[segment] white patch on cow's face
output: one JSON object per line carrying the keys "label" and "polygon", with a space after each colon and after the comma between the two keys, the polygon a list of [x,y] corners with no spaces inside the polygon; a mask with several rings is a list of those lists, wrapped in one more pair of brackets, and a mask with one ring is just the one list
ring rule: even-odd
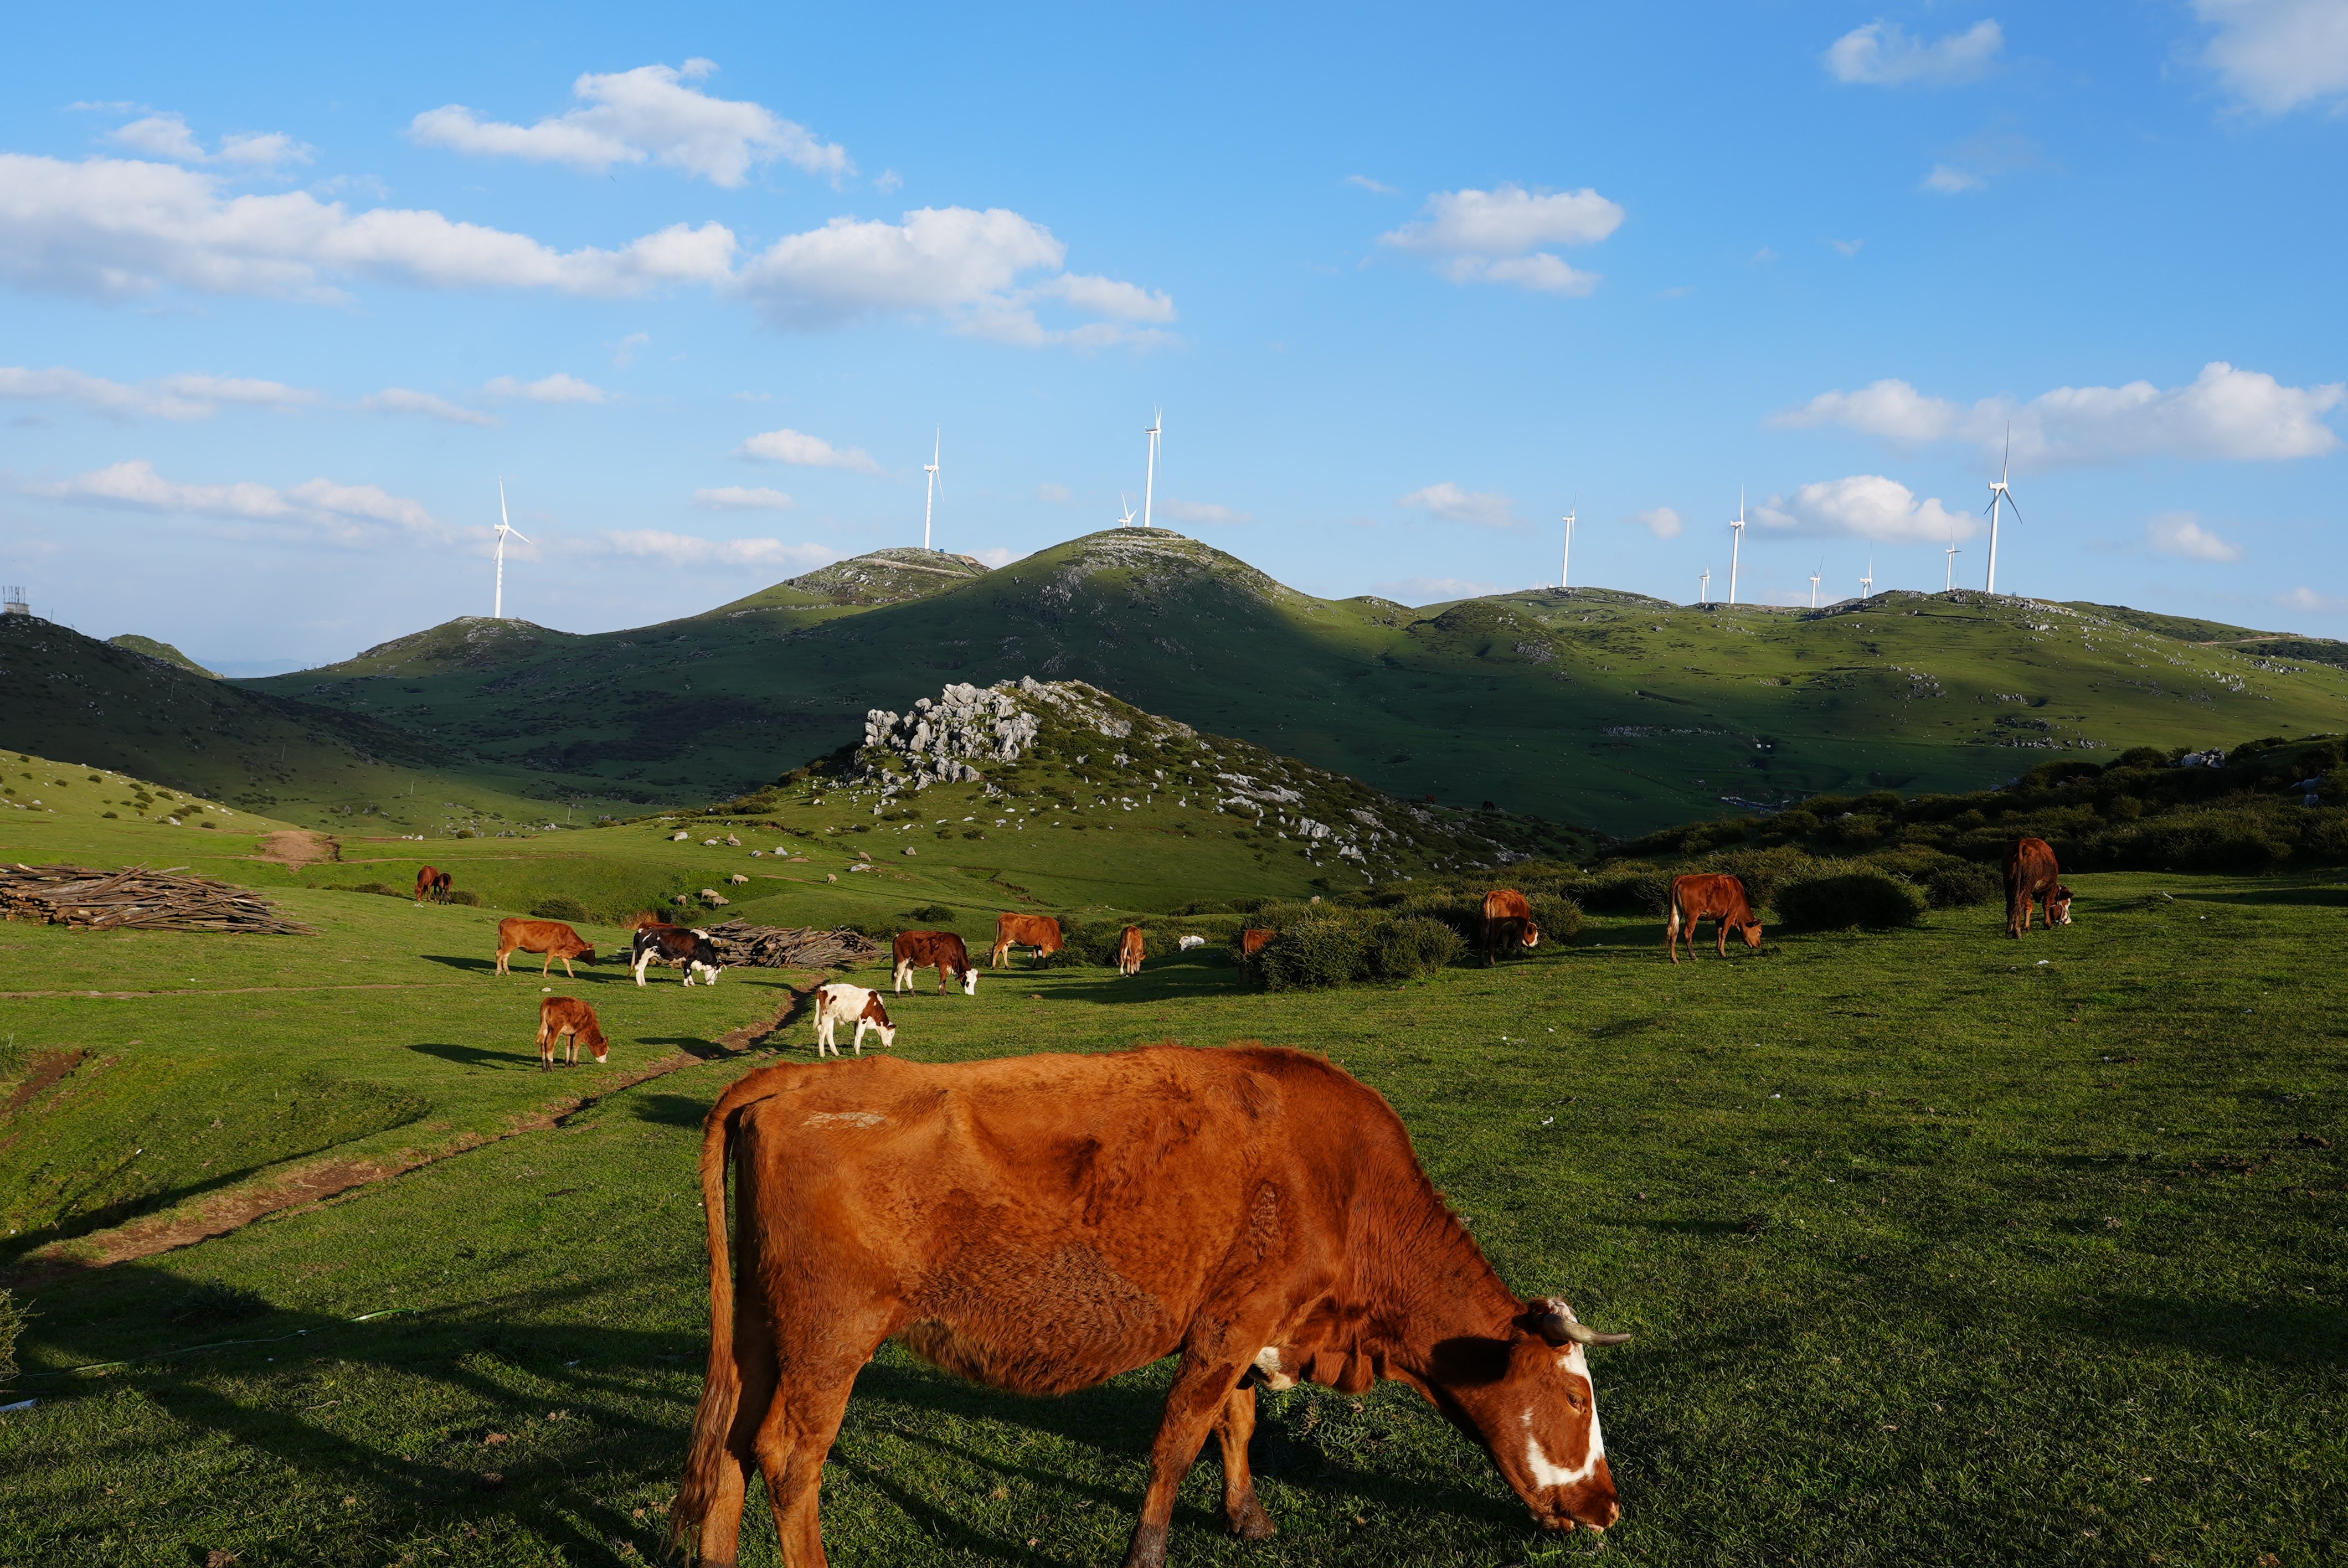
{"label": "white patch on cow's face", "polygon": [[1282,1371],[1279,1348],[1275,1346],[1265,1346],[1254,1359],[1253,1365],[1265,1378],[1267,1387],[1273,1391],[1283,1391],[1295,1387],[1295,1379]]}
{"label": "white patch on cow's face", "polygon": [[962,988],[965,996],[974,996],[978,978],[974,968],[964,970]]}

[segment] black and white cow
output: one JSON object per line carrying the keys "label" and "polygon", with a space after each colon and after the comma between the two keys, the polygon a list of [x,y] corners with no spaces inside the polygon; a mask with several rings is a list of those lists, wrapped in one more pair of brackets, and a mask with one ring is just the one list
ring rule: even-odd
{"label": "black and white cow", "polygon": [[714,985],[723,966],[715,948],[703,929],[649,924],[637,929],[633,941],[632,963],[637,985],[644,986],[647,967],[654,962],[685,969],[684,985],[692,986],[697,974],[703,976],[703,983]]}

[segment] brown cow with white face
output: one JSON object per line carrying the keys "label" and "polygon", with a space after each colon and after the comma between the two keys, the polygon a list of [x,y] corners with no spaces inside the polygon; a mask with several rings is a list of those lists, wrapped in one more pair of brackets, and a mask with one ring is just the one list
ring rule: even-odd
{"label": "brown cow with white face", "polygon": [[1532,919],[1529,900],[1519,889],[1502,889],[1488,892],[1483,902],[1479,929],[1480,941],[1488,967],[1496,961],[1498,954],[1505,947],[1519,947],[1529,949],[1538,946],[1541,934]]}
{"label": "brown cow with white face", "polygon": [[[942,1066],[891,1060],[765,1068],[736,1081],[708,1114],[700,1166],[711,1263],[711,1360],[672,1529],[705,1565],[733,1563],[751,1468],[762,1470],[787,1564],[822,1568],[819,1483],[858,1375],[887,1339],[958,1375],[1031,1396],[1071,1392],[1177,1355],[1127,1568],[1161,1568],[1178,1491],[1210,1432],[1221,1445],[1226,1522],[1251,1540],[1273,1533],[1248,1469],[1257,1386],[1314,1380],[1357,1393],[1385,1377],[1416,1389],[1479,1445],[1546,1528],[1605,1530],[1621,1512],[1594,1405],[1587,1348],[1622,1341],[1582,1326],[1560,1299],[1518,1297],[1428,1182],[1401,1122],[1379,1095],[1323,1059],[1272,1048],[1205,1050],[1161,1047],[1107,1055],[1044,1054]],[[727,1168],[736,1176],[736,1220],[727,1225]]]}
{"label": "brown cow with white face", "polygon": [[2008,911],[2008,936],[2018,938],[2030,930],[2035,909],[2043,906],[2047,928],[2069,925],[2072,890],[2061,884],[2057,859],[2051,845],[2038,837],[2020,837],[2009,852],[2003,872]]}
{"label": "brown cow with white face", "polygon": [[566,1046],[564,1066],[576,1066],[582,1045],[591,1052],[599,1066],[608,1062],[609,1044],[592,1008],[584,1001],[572,998],[547,997],[541,1003],[541,1022],[537,1042],[541,1055],[541,1071],[552,1069],[558,1045]]}
{"label": "brown cow with white face", "polygon": [[892,994],[911,989],[913,973],[921,968],[935,966],[939,973],[939,993],[945,994],[952,978],[959,975],[961,989],[965,996],[974,995],[977,977],[963,938],[956,933],[922,930],[898,932],[892,940]]}

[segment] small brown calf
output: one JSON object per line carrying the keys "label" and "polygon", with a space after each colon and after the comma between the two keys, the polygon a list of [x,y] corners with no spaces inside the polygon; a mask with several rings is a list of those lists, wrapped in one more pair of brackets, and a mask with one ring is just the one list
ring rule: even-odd
{"label": "small brown calf", "polygon": [[563,997],[547,997],[541,1003],[541,1021],[537,1041],[541,1055],[541,1071],[551,1071],[558,1043],[567,1043],[564,1066],[576,1066],[582,1044],[592,1055],[598,1066],[607,1063],[609,1045],[592,1006],[580,999]]}

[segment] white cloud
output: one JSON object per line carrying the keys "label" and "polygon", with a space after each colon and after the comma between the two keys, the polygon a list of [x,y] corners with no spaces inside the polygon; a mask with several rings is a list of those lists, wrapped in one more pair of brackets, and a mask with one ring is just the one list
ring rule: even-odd
{"label": "white cloud", "polygon": [[1188,501],[1169,497],[1155,503],[1155,509],[1178,521],[1198,525],[1228,526],[1248,523],[1253,519],[1253,514],[1238,510],[1220,503]]}
{"label": "white cloud", "polygon": [[556,373],[525,384],[511,376],[499,376],[485,384],[482,391],[490,395],[501,397],[523,397],[541,403],[578,403],[601,404],[609,400],[609,394],[591,384],[564,373]]}
{"label": "white cloud", "polygon": [[389,387],[362,399],[360,406],[368,412],[416,414],[449,423],[481,427],[494,427],[500,423],[496,417],[470,409],[432,395],[398,387]]}
{"label": "white cloud", "polygon": [[1610,236],[1623,220],[1624,209],[1590,189],[1573,192],[1537,193],[1506,183],[1491,190],[1467,190],[1436,193],[1427,200],[1426,219],[1404,225],[1380,237],[1380,245],[1437,258],[1437,271],[1455,283],[1493,282],[1558,294],[1587,295],[1600,281],[1598,275],[1575,269],[1539,246],[1593,244]]}
{"label": "white cloud", "polygon": [[1684,530],[1684,518],[1671,507],[1658,507],[1632,514],[1632,521],[1648,529],[1657,539],[1667,540],[1680,536]]}
{"label": "white cloud", "polygon": [[2228,91],[2248,105],[2271,116],[2348,93],[2348,8],[2334,0],[2194,0],[2198,17],[2215,30],[2201,56]]}
{"label": "white cloud", "polygon": [[903,178],[892,168],[884,170],[872,180],[872,188],[876,193],[884,196],[891,194],[902,187]]}
{"label": "white cloud", "polygon": [[1392,196],[1401,194],[1397,188],[1379,181],[1364,175],[1356,173],[1344,177],[1341,183],[1347,186],[1360,189],[1382,195]]}
{"label": "white cloud", "polygon": [[973,552],[974,558],[992,569],[1000,569],[1017,558],[1009,548],[994,547]]}
{"label": "white cloud", "polygon": [[1445,520],[1501,529],[1519,529],[1524,526],[1512,515],[1512,498],[1502,493],[1469,492],[1452,481],[1444,481],[1400,497],[1400,506],[1423,510]]}
{"label": "white cloud", "polygon": [[644,332],[637,332],[625,335],[615,347],[613,360],[615,365],[623,368],[633,364],[635,350],[649,343],[652,335]]}
{"label": "white cloud", "polygon": [[0,152],[0,280],[22,287],[101,297],[135,297],[172,284],[208,293],[260,295],[332,302],[344,297],[330,278],[366,277],[438,288],[541,288],[584,295],[624,295],[681,282],[716,282],[729,278],[736,240],[723,225],[673,226],[612,251],[590,247],[560,253],[526,236],[451,220],[436,211],[379,208],[358,213],[305,192],[225,197],[214,174],[151,162],[91,157],[77,162]]}
{"label": "white cloud", "polygon": [[223,137],[216,152],[207,153],[180,114],[158,112],[109,131],[104,139],[130,150],[182,163],[226,165],[252,169],[272,169],[282,164],[309,162],[313,149],[281,133],[233,133]]}
{"label": "white cloud", "polygon": [[1036,498],[1041,502],[1065,505],[1073,501],[1073,493],[1067,486],[1045,481],[1036,487]]}
{"label": "white cloud", "polygon": [[731,486],[695,489],[692,502],[697,507],[715,510],[779,510],[790,508],[795,504],[790,495],[772,488]]}
{"label": "white cloud", "polygon": [[2263,461],[2322,456],[2338,448],[2341,440],[2323,417],[2348,397],[2348,384],[2287,387],[2270,375],[2211,361],[2191,384],[2164,391],[2143,380],[2119,386],[2062,387],[2021,405],[2005,396],[1983,399],[1969,407],[1921,394],[1906,381],[1883,379],[1854,393],[1828,392],[1771,420],[1784,427],[1842,426],[1905,446],[1966,440],[1995,455],[2011,423],[2015,461],[2034,466],[2122,462],[2159,457]]}
{"label": "white cloud", "polygon": [[1920,189],[1937,194],[1952,195],[1982,189],[1985,181],[1979,176],[1947,163],[1935,165],[1921,183]]}
{"label": "white cloud", "polygon": [[881,467],[864,449],[854,447],[838,448],[824,438],[786,428],[752,436],[735,454],[747,459],[778,462],[801,466],[834,468],[877,476],[882,473]]}
{"label": "white cloud", "polygon": [[1855,257],[1866,241],[1862,239],[1847,241],[1829,239],[1827,242],[1839,253],[1846,257]]}
{"label": "white cloud", "polygon": [[1919,499],[1903,485],[1882,476],[1853,476],[1845,478],[1801,486],[1791,497],[1777,495],[1755,509],[1754,518],[1763,528],[1811,535],[1846,535],[1888,543],[1946,543],[1951,538],[1971,538],[1975,522],[1969,515],[1949,512],[1937,498]]}
{"label": "white cloud", "polygon": [[744,185],[753,170],[780,159],[803,170],[839,181],[855,171],[845,149],[753,102],[715,98],[685,84],[716,69],[707,60],[689,60],[682,69],[655,64],[620,73],[582,75],[573,84],[573,96],[588,106],[526,126],[479,119],[469,108],[452,104],[417,115],[408,128],[414,140],[465,153],[564,163],[590,172],[602,172],[616,164],[653,161],[732,189]]}
{"label": "white cloud", "polygon": [[2204,561],[2228,562],[2240,559],[2242,548],[2205,529],[2192,513],[2173,512],[2157,515],[2147,523],[2147,542],[2157,551]]}
{"label": "white cloud", "polygon": [[1177,316],[1170,295],[1119,281],[1072,273],[1065,273],[1035,288],[1036,295],[1056,297],[1088,314],[1125,320],[1170,323]]}
{"label": "white cloud", "polygon": [[316,403],[317,394],[271,381],[185,374],[157,378],[138,385],[121,384],[62,366],[43,370],[0,366],[0,397],[68,403],[92,412],[119,416],[143,415],[179,420],[210,417],[223,404],[294,408]]}
{"label": "white cloud", "polygon": [[654,529],[604,531],[583,542],[583,553],[659,560],[675,567],[703,568],[753,566],[811,570],[839,559],[839,552],[817,543],[790,543],[769,538],[718,540]]}
{"label": "white cloud", "polygon": [[2303,585],[2275,595],[2275,601],[2279,606],[2304,613],[2332,615],[2348,613],[2348,599],[2323,595]]}
{"label": "white cloud", "polygon": [[70,504],[169,514],[193,514],[234,520],[293,525],[307,535],[322,535],[337,542],[357,544],[378,541],[387,528],[410,537],[446,538],[448,530],[419,503],[369,485],[349,486],[317,477],[285,490],[253,482],[211,485],[178,483],[159,476],[149,460],[133,459],[62,481],[19,484],[22,492]]}
{"label": "white cloud", "polygon": [[1908,33],[1897,24],[1878,20],[1857,28],[1837,39],[1822,56],[1828,74],[1841,83],[1888,86],[1915,84],[1942,86],[1977,79],[1993,65],[2003,45],[2002,29],[1995,20],[1982,20],[1969,29],[1930,42]]}
{"label": "white cloud", "polygon": [[1508,591],[1499,585],[1477,580],[1448,578],[1415,577],[1375,585],[1374,592],[1408,605],[1419,606],[1491,595]]}

